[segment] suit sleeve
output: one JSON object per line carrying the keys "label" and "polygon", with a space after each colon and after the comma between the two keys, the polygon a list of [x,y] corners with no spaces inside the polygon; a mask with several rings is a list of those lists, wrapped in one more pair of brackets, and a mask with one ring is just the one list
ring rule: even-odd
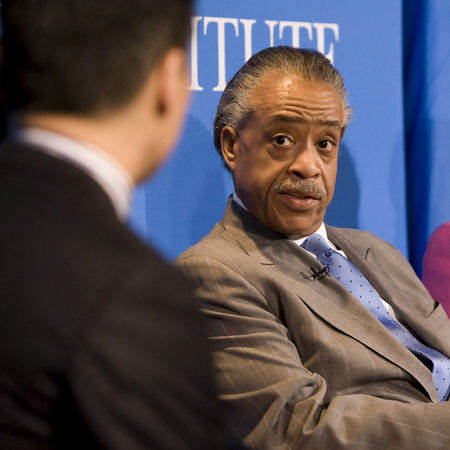
{"label": "suit sleeve", "polygon": [[[450,444],[450,403],[405,403],[357,393],[329,398],[325,381],[321,376],[306,369],[287,329],[280,318],[290,312],[283,309],[282,297],[266,301],[274,292],[273,287],[263,281],[252,283],[244,265],[238,266],[231,260],[202,256],[191,256],[177,261],[189,277],[196,281],[208,320],[221,397],[228,410],[229,432],[245,443],[245,448],[263,450],[283,449],[287,450],[360,449],[441,449]],[[275,312],[273,304],[280,308]]]}
{"label": "suit sleeve", "polygon": [[213,384],[212,368],[203,323],[196,298],[192,297],[184,279],[180,274],[160,261],[152,265],[140,261],[116,274],[115,279],[107,282],[103,291],[98,293],[100,307],[86,321],[70,363],[70,385],[76,405],[89,425],[101,448],[131,450],[137,449],[204,450],[221,449],[222,436],[218,402]]}

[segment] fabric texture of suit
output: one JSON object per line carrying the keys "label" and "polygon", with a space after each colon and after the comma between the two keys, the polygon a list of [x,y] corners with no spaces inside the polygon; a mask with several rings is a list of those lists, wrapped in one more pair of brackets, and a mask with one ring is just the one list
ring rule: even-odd
{"label": "fabric texture of suit", "polygon": [[[431,372],[331,275],[318,279],[313,279],[311,267],[318,271],[322,266],[311,254],[287,238],[268,229],[231,199],[222,219],[204,239],[181,255],[175,262],[197,285],[207,315],[221,398],[227,410],[231,433],[243,441],[248,449],[434,449],[450,448],[450,403],[438,401]],[[398,320],[420,339],[446,355],[450,355],[450,323],[441,305],[433,301],[403,256],[394,247],[367,232],[326,226],[329,239],[342,250],[374,286],[382,298],[392,304]]]}
{"label": "fabric texture of suit", "polygon": [[436,229],[431,236],[427,245],[423,260],[422,280],[433,299],[440,302],[448,314],[450,314],[450,222],[447,222]]}
{"label": "fabric texture of suit", "polygon": [[213,378],[203,321],[190,285],[181,274],[169,266],[118,220],[110,200],[96,182],[72,165],[23,145],[4,143],[0,148],[0,317],[0,449],[102,448],[115,449],[220,449],[219,406],[213,385]]}

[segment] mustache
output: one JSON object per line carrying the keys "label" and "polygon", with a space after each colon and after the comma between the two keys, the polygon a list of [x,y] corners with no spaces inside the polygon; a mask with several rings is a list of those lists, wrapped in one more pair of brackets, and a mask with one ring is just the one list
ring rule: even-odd
{"label": "mustache", "polygon": [[283,181],[279,181],[274,184],[274,189],[277,194],[290,190],[294,190],[300,192],[313,193],[317,195],[319,200],[321,200],[325,197],[327,193],[325,188],[316,184],[313,180],[285,180]]}

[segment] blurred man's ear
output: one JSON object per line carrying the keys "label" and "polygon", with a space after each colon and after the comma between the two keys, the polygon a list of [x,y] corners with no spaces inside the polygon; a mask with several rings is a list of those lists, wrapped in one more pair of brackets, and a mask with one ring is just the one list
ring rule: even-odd
{"label": "blurred man's ear", "polygon": [[143,119],[141,130],[144,130],[145,140],[145,153],[148,163],[148,170],[143,174],[146,176],[155,170],[163,161],[176,144],[183,125],[187,106],[188,94],[188,73],[186,63],[186,52],[181,48],[173,47],[162,56],[152,71],[138,101],[145,109],[140,111],[139,120]]}
{"label": "blurred man's ear", "polygon": [[160,60],[154,74],[155,78],[156,94],[155,101],[156,112],[157,119],[162,121],[168,127],[173,129],[173,138],[177,137],[185,115],[186,111],[188,95],[188,75],[186,63],[186,53],[182,48],[174,47],[169,50]]}

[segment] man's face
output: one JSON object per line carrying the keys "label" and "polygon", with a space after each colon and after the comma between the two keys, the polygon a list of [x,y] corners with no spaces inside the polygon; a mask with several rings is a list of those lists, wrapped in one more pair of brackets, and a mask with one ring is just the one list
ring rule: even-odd
{"label": "man's face", "polygon": [[338,152],[344,115],[341,101],[336,90],[332,85],[306,81],[274,71],[262,78],[257,86],[250,94],[254,109],[246,123],[237,130],[227,127],[222,131],[222,148],[224,156],[233,173],[236,192],[248,210],[261,222],[269,228],[293,238],[300,238],[314,233],[323,221],[326,209],[332,198],[336,179]]}

